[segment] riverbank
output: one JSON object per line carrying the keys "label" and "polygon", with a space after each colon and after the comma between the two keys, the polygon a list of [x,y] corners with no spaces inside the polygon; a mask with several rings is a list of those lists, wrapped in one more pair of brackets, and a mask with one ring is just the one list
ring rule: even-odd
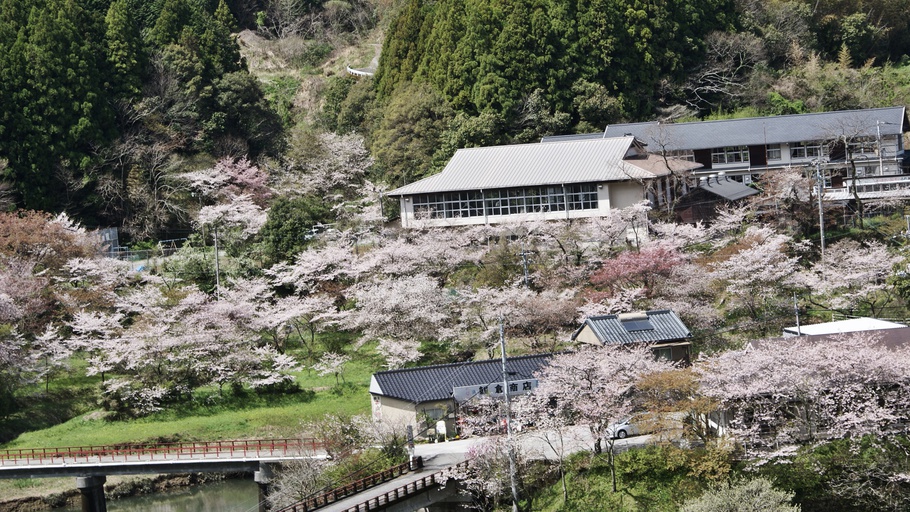
{"label": "riverbank", "polygon": [[[51,478],[49,479],[24,479],[4,482],[2,493],[3,497],[0,501],[0,512],[46,512],[65,507],[78,507],[80,503],[80,495],[73,478]],[[105,486],[105,494],[109,500],[141,495],[173,491],[198,485],[220,481],[232,478],[251,478],[251,475],[239,474],[187,474],[181,475],[125,476],[110,476]]]}

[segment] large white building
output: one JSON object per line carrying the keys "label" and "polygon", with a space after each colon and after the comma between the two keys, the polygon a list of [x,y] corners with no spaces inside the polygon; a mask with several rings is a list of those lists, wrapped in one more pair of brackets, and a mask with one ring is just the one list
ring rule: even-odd
{"label": "large white building", "polygon": [[419,218],[422,225],[458,225],[491,224],[522,218],[553,220],[602,216],[612,209],[627,207],[648,199],[657,206],[672,198],[675,182],[700,165],[694,162],[648,154],[644,147],[632,136],[614,137],[463,149],[457,151],[442,172],[394,190],[386,195],[399,198],[402,227],[412,227]]}

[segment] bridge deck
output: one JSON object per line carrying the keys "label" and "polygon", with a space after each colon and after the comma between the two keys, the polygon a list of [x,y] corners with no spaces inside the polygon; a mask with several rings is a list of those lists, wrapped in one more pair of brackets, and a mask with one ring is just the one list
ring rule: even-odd
{"label": "bridge deck", "polygon": [[260,463],[279,462],[286,460],[325,456],[322,443],[313,439],[279,439],[275,440],[253,440],[166,444],[151,446],[128,445],[124,446],[102,446],[31,449],[19,449],[0,451],[0,478],[29,478],[75,476],[95,476],[121,474],[150,474],[171,473],[255,471]]}

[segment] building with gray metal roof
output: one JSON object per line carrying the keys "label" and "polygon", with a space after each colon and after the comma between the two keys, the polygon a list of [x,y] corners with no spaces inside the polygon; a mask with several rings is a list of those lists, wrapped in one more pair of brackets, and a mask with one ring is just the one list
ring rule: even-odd
{"label": "building with gray metal roof", "polygon": [[903,136],[910,126],[904,106],[882,108],[680,123],[646,122],[609,125],[602,133],[547,137],[542,140],[548,143],[632,135],[645,144],[649,152],[679,157],[703,164],[693,172],[697,175],[728,175],[747,184],[765,172],[788,167],[806,167],[823,175],[827,200],[844,200],[852,198],[854,192],[865,198],[905,196],[910,188],[910,163],[904,147]]}
{"label": "building with gray metal roof", "polygon": [[691,332],[674,312],[669,310],[655,310],[643,312],[606,315],[588,317],[580,328],[573,333],[572,340],[597,345],[643,343],[652,344],[652,349],[657,356],[670,360],[688,362]]}
{"label": "building with gray metal roof", "polygon": [[612,209],[628,207],[648,198],[659,205],[669,198],[671,189],[670,174],[687,173],[697,167],[697,163],[651,155],[631,136],[562,141],[546,144],[527,144],[459,149],[441,172],[391,191],[387,195],[399,198],[403,226],[408,227],[421,218],[424,224],[447,225],[488,224],[523,218],[538,218],[550,220],[600,216]]}
{"label": "building with gray metal roof", "polygon": [[550,361],[551,353],[507,358],[506,369],[510,386],[509,391],[503,388],[502,361],[497,359],[446,364],[402,369],[379,372],[372,376],[370,386],[373,417],[377,420],[416,425],[421,418],[446,421],[450,430],[454,427],[452,414],[458,405],[468,402],[477,396],[502,396],[507,392],[512,395],[530,392],[537,387],[536,373]]}

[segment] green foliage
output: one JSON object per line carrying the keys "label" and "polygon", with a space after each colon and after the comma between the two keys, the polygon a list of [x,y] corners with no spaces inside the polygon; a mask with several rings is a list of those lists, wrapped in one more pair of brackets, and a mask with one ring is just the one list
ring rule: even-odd
{"label": "green foliage", "polygon": [[362,79],[353,84],[339,107],[336,120],[336,132],[344,134],[354,131],[365,133],[369,132],[370,125],[375,115],[375,103],[376,93],[373,87],[373,81],[369,79]]}
{"label": "green foliage", "polygon": [[121,95],[128,97],[136,97],[140,95],[144,72],[147,61],[139,27],[127,0],[116,0],[111,3],[105,18],[107,54],[108,61],[113,71],[111,79],[114,84],[114,89]]}
{"label": "green foliage", "polygon": [[[666,445],[652,445],[639,449],[632,449],[616,455],[616,468],[620,489],[615,494],[612,490],[608,454],[594,456],[589,453],[579,453],[569,458],[567,473],[569,500],[564,503],[560,484],[554,484],[536,497],[537,504],[534,510],[551,511],[573,511],[600,510],[633,511],[642,510],[675,512],[683,501],[699,496],[710,485],[725,482],[731,471],[731,457],[728,451],[714,448],[686,450]],[[703,471],[706,464],[715,469],[708,472]],[[704,477],[708,474],[713,474],[709,479]]]}
{"label": "green foliage", "polygon": [[280,119],[284,127],[290,127],[294,121],[293,102],[301,83],[299,79],[291,76],[278,76],[268,81],[264,82],[262,86],[265,98],[269,103],[272,109]]}
{"label": "green foliage", "polygon": [[774,480],[780,488],[793,491],[796,501],[802,505],[803,512],[835,510],[847,512],[857,512],[866,510],[897,511],[907,510],[910,505],[910,483],[897,475],[906,475],[910,468],[910,463],[906,456],[910,443],[905,435],[884,439],[867,436],[859,440],[838,440],[815,447],[803,447],[795,457],[762,465],[758,470],[760,474]]}
{"label": "green foliage", "polygon": [[331,222],[331,213],[328,207],[319,198],[310,196],[296,198],[281,197],[274,203],[269,211],[267,221],[260,231],[264,252],[273,262],[290,261],[314,239],[315,232],[313,228],[317,225]]}
{"label": "green foliage", "polygon": [[320,120],[327,130],[339,133],[346,133],[351,130],[339,131],[339,114],[342,108],[342,105],[350,93],[352,86],[358,81],[353,77],[347,76],[329,78],[323,94],[324,101],[322,109],[320,113]]}
{"label": "green foliage", "polygon": [[800,505],[791,505],[793,494],[774,488],[772,482],[763,478],[750,479],[709,491],[700,497],[686,502],[680,510],[684,512],[748,512],[759,510],[770,512],[800,512]]}
{"label": "green foliage", "polygon": [[370,141],[370,148],[378,163],[387,182],[400,185],[410,182],[428,175],[432,170],[433,156],[439,146],[440,140],[454,114],[446,101],[432,88],[426,84],[410,83],[399,87],[383,111],[382,118]]}
{"label": "green foliage", "polygon": [[[4,177],[15,186],[23,204],[33,208],[52,210],[64,206],[56,202],[69,193],[71,200],[78,201],[83,193],[79,185],[93,161],[94,149],[108,142],[112,136],[113,115],[103,81],[109,74],[102,44],[104,31],[100,16],[84,9],[74,0],[51,0],[23,3],[18,0],[4,0],[0,6],[0,104],[0,158],[8,161]],[[68,183],[61,179],[61,169],[71,174],[76,181]]]}
{"label": "green foliage", "polygon": [[631,97],[637,92],[645,92],[643,98],[651,98],[657,82],[665,72],[677,77],[683,66],[700,51],[700,39],[711,30],[726,26],[733,5],[725,1],[679,2],[660,2],[643,10],[634,2],[607,0],[574,5],[558,0],[543,1],[517,0],[501,6],[487,1],[425,3],[415,0],[408,3],[393,23],[390,32],[377,75],[377,86],[381,98],[390,97],[398,86],[408,81],[425,81],[434,85],[456,109],[472,114],[490,110],[508,116],[532,92],[541,88],[548,103],[558,110],[570,107],[572,85],[580,79],[603,85],[611,90],[618,87]]}

